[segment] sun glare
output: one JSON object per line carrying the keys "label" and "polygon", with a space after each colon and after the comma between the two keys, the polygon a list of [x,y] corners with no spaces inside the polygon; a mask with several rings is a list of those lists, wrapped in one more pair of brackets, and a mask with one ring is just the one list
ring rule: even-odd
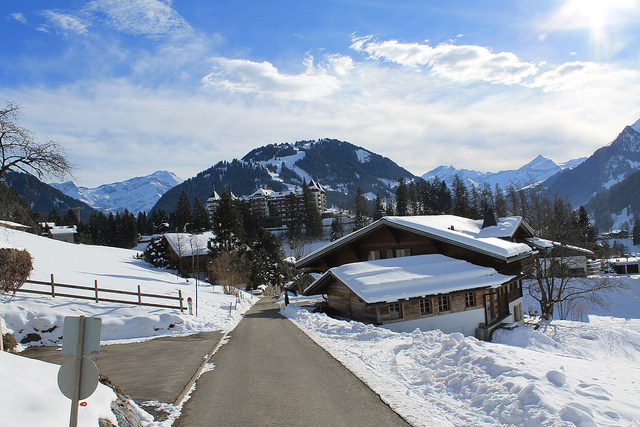
{"label": "sun glare", "polygon": [[546,26],[548,30],[557,31],[569,31],[573,30],[588,31],[591,45],[597,57],[604,53],[609,49],[611,33],[617,31],[628,22],[636,17],[640,6],[640,0],[570,0],[553,13],[548,21]]}
{"label": "sun glare", "polygon": [[606,26],[616,23],[626,11],[632,10],[639,5],[637,0],[570,0],[561,8],[560,13],[559,20],[571,28],[586,28],[596,32],[604,30]]}

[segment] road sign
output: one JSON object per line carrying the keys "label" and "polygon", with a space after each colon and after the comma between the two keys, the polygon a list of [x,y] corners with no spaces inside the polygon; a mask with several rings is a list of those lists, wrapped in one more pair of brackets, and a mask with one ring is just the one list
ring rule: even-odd
{"label": "road sign", "polygon": [[76,317],[66,316],[64,321],[62,354],[74,355],[62,364],[58,376],[58,385],[63,394],[72,400],[70,419],[69,427],[77,427],[79,400],[89,397],[96,390],[99,374],[94,362],[84,356],[99,354],[101,326],[102,318],[88,318],[84,316]]}
{"label": "road sign", "polygon": [[[83,356],[93,356],[99,354],[102,319],[97,317],[86,317],[85,320],[83,340],[82,353]],[[63,333],[63,337],[62,354],[69,355],[76,355],[80,322],[80,317],[74,317],[68,316],[64,318]]]}
{"label": "road sign", "polygon": [[99,379],[99,375],[98,368],[92,360],[86,357],[82,357],[81,362],[81,368],[80,385],[77,384],[75,375],[77,362],[75,356],[65,361],[60,368],[58,375],[58,385],[63,394],[69,399],[73,399],[74,395],[75,387],[79,386],[79,392],[78,399],[85,399],[93,394],[97,387]]}

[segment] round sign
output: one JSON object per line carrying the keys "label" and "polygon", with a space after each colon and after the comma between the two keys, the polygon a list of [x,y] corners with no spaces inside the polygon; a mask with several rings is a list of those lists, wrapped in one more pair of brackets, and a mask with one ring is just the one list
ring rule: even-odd
{"label": "round sign", "polygon": [[[92,360],[83,356],[80,383],[80,388],[79,399],[81,400],[91,396],[96,389],[98,384],[99,374],[98,369]],[[76,384],[76,357],[71,357],[64,362],[61,366],[58,375],[58,386],[62,393],[69,399],[73,399],[73,395]]]}

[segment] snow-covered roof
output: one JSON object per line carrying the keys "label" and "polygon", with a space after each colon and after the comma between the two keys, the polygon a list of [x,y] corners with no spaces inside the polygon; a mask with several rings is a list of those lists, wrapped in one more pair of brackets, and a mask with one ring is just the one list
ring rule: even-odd
{"label": "snow-covered roof", "polygon": [[498,225],[482,229],[482,220],[474,220],[452,215],[428,215],[426,216],[386,216],[361,229],[328,244],[298,261],[295,265],[300,266],[382,225],[386,225],[403,229],[432,238],[507,261],[515,260],[523,256],[527,256],[534,251],[528,244],[512,242],[504,239],[513,236],[519,226],[526,224],[521,217],[508,217],[499,219]]}
{"label": "snow-covered roof", "polygon": [[473,289],[497,287],[518,277],[500,274],[493,268],[478,266],[465,261],[452,258],[438,254],[431,254],[346,264],[329,270],[324,275],[305,290],[304,294],[313,294],[315,289],[330,275],[334,277],[341,282],[368,304],[376,303],[391,302],[400,300]]}
{"label": "snow-covered roof", "polygon": [[77,233],[77,229],[75,225],[73,226],[56,226],[52,228],[49,229],[49,233],[52,235],[75,234]]}
{"label": "snow-covered roof", "polygon": [[180,255],[182,257],[187,257],[195,255],[205,255],[209,253],[208,244],[209,240],[213,239],[214,235],[212,232],[205,232],[200,234],[178,233],[166,233],[164,236],[172,247],[175,253]]}
{"label": "snow-covered roof", "polygon": [[594,256],[594,254],[591,250],[572,245],[562,244],[564,243],[549,240],[537,237],[533,237],[524,239],[535,247],[539,249],[543,249],[562,248],[581,253],[585,255]]}
{"label": "snow-covered roof", "polygon": [[10,221],[2,220],[0,220],[0,226],[2,226],[10,228],[23,229],[27,229],[32,228],[29,226]]}
{"label": "snow-covered roof", "polygon": [[613,258],[609,259],[609,263],[616,265],[622,265],[639,264],[640,262],[640,258],[636,257],[630,257],[626,258]]}

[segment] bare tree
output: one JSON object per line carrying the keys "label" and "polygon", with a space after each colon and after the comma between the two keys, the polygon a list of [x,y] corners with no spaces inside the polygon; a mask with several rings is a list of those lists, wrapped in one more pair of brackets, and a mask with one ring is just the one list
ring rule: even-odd
{"label": "bare tree", "polygon": [[561,319],[566,319],[570,313],[577,312],[581,313],[584,308],[597,306],[607,307],[609,303],[609,296],[612,291],[627,288],[624,283],[604,277],[577,277],[571,273],[569,260],[564,257],[561,250],[558,256],[551,258],[545,255],[535,261],[535,267],[525,287],[533,299],[540,303],[541,317],[548,320],[552,319],[556,308]]}
{"label": "bare tree", "polygon": [[71,174],[74,167],[66,158],[64,149],[55,141],[50,141],[42,143],[37,142],[34,133],[19,125],[18,121],[21,111],[21,105],[5,101],[6,105],[0,111],[0,179],[10,170],[16,170],[35,175],[39,178],[50,177],[62,178]]}
{"label": "bare tree", "polygon": [[222,285],[225,294],[236,294],[238,285],[246,283],[248,276],[244,255],[235,251],[223,251],[216,254],[209,266],[209,270],[215,281]]}

